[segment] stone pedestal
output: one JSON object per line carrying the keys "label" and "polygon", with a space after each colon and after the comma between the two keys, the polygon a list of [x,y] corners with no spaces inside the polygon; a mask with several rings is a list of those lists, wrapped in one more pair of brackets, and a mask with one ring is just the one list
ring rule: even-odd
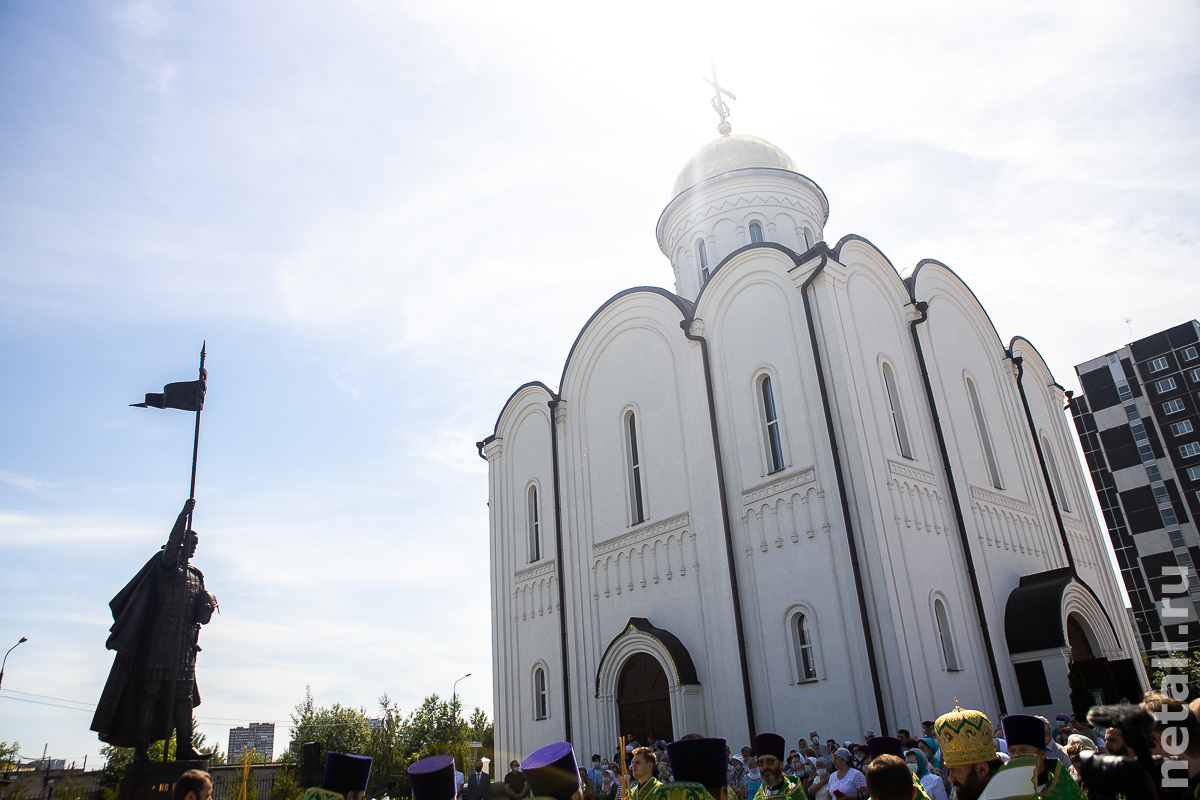
{"label": "stone pedestal", "polygon": [[157,761],[130,764],[126,769],[119,787],[119,800],[172,800],[174,784],[184,772],[194,769],[209,771],[210,762],[208,759],[163,762]]}

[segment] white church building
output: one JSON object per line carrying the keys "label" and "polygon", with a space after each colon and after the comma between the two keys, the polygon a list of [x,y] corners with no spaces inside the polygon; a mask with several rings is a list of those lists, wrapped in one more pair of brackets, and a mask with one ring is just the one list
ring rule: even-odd
{"label": "white church building", "polygon": [[856,234],[826,245],[827,197],[779,147],[726,131],[688,161],[657,224],[658,243],[675,271],[675,290],[639,286],[613,296],[585,321],[555,387],[535,380],[513,391],[479,453],[488,461],[496,752],[502,764],[553,741],[571,740],[580,754],[612,753],[621,733],[644,742],[695,733],[726,736],[735,749],[763,730],[794,740],[812,730],[840,739],[913,727],[960,704],[995,713],[1069,711],[1068,657],[1080,663],[1104,701],[1139,697],[1147,680],[1064,414],[1064,392],[1031,342],[1017,336],[1005,344],[971,289],[948,266],[926,259],[903,278],[882,252]]}

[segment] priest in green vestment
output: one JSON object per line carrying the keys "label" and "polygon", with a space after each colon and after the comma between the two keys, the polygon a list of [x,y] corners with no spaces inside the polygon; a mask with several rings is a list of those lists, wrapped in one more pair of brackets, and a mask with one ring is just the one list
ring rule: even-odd
{"label": "priest in green vestment", "polygon": [[1010,757],[1033,756],[1037,761],[1035,782],[1040,800],[1086,800],[1086,796],[1064,764],[1057,759],[1047,759],[1045,749],[1045,724],[1040,718],[1028,715],[1008,715],[1001,723]]}

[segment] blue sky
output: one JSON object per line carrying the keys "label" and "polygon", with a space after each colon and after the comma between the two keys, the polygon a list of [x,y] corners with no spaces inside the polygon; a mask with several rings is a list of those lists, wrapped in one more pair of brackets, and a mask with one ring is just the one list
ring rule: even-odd
{"label": "blue sky", "polygon": [[456,677],[464,703],[491,711],[486,465],[475,454],[510,391],[529,379],[554,384],[577,330],[603,300],[630,285],[671,285],[671,268],[654,243],[654,226],[682,164],[716,132],[704,76],[713,58],[735,101],[733,128],[779,144],[831,199],[827,241],[855,232],[875,242],[903,273],[927,256],[952,266],[978,294],[1003,336],[1030,337],[1069,390],[1074,364],[1197,314],[1199,10],[1190,2],[768,3],[736,10],[726,3],[633,4],[342,2],[32,2],[0,1],[0,648],[30,637],[9,659],[0,696],[0,740],[21,740],[23,753],[94,762],[99,745],[87,724],[110,664],[107,602],[162,542],[187,492],[192,425],[189,414],[128,408],[146,392],[194,375],[201,340],[209,343],[210,390],[203,423],[196,523],[202,538],[196,559],[222,609],[202,634],[200,730],[224,747],[230,725],[286,719],[310,683],[317,702],[371,706],[384,691],[409,711],[428,693],[448,694]]}

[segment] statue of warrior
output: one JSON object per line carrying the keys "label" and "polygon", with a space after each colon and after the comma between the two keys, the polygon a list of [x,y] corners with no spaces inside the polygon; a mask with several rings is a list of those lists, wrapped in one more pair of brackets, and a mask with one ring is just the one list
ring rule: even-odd
{"label": "statue of warrior", "polygon": [[176,734],[178,760],[204,757],[192,747],[192,711],[201,702],[195,679],[195,664],[200,626],[209,622],[218,602],[205,588],[203,574],[188,562],[196,548],[197,534],[186,525],[196,502],[189,498],[176,521],[167,543],[109,603],[115,620],[106,647],[117,652],[92,723],[101,740],[117,746],[136,748],[136,760],[147,760],[149,743],[169,738],[173,729]]}

